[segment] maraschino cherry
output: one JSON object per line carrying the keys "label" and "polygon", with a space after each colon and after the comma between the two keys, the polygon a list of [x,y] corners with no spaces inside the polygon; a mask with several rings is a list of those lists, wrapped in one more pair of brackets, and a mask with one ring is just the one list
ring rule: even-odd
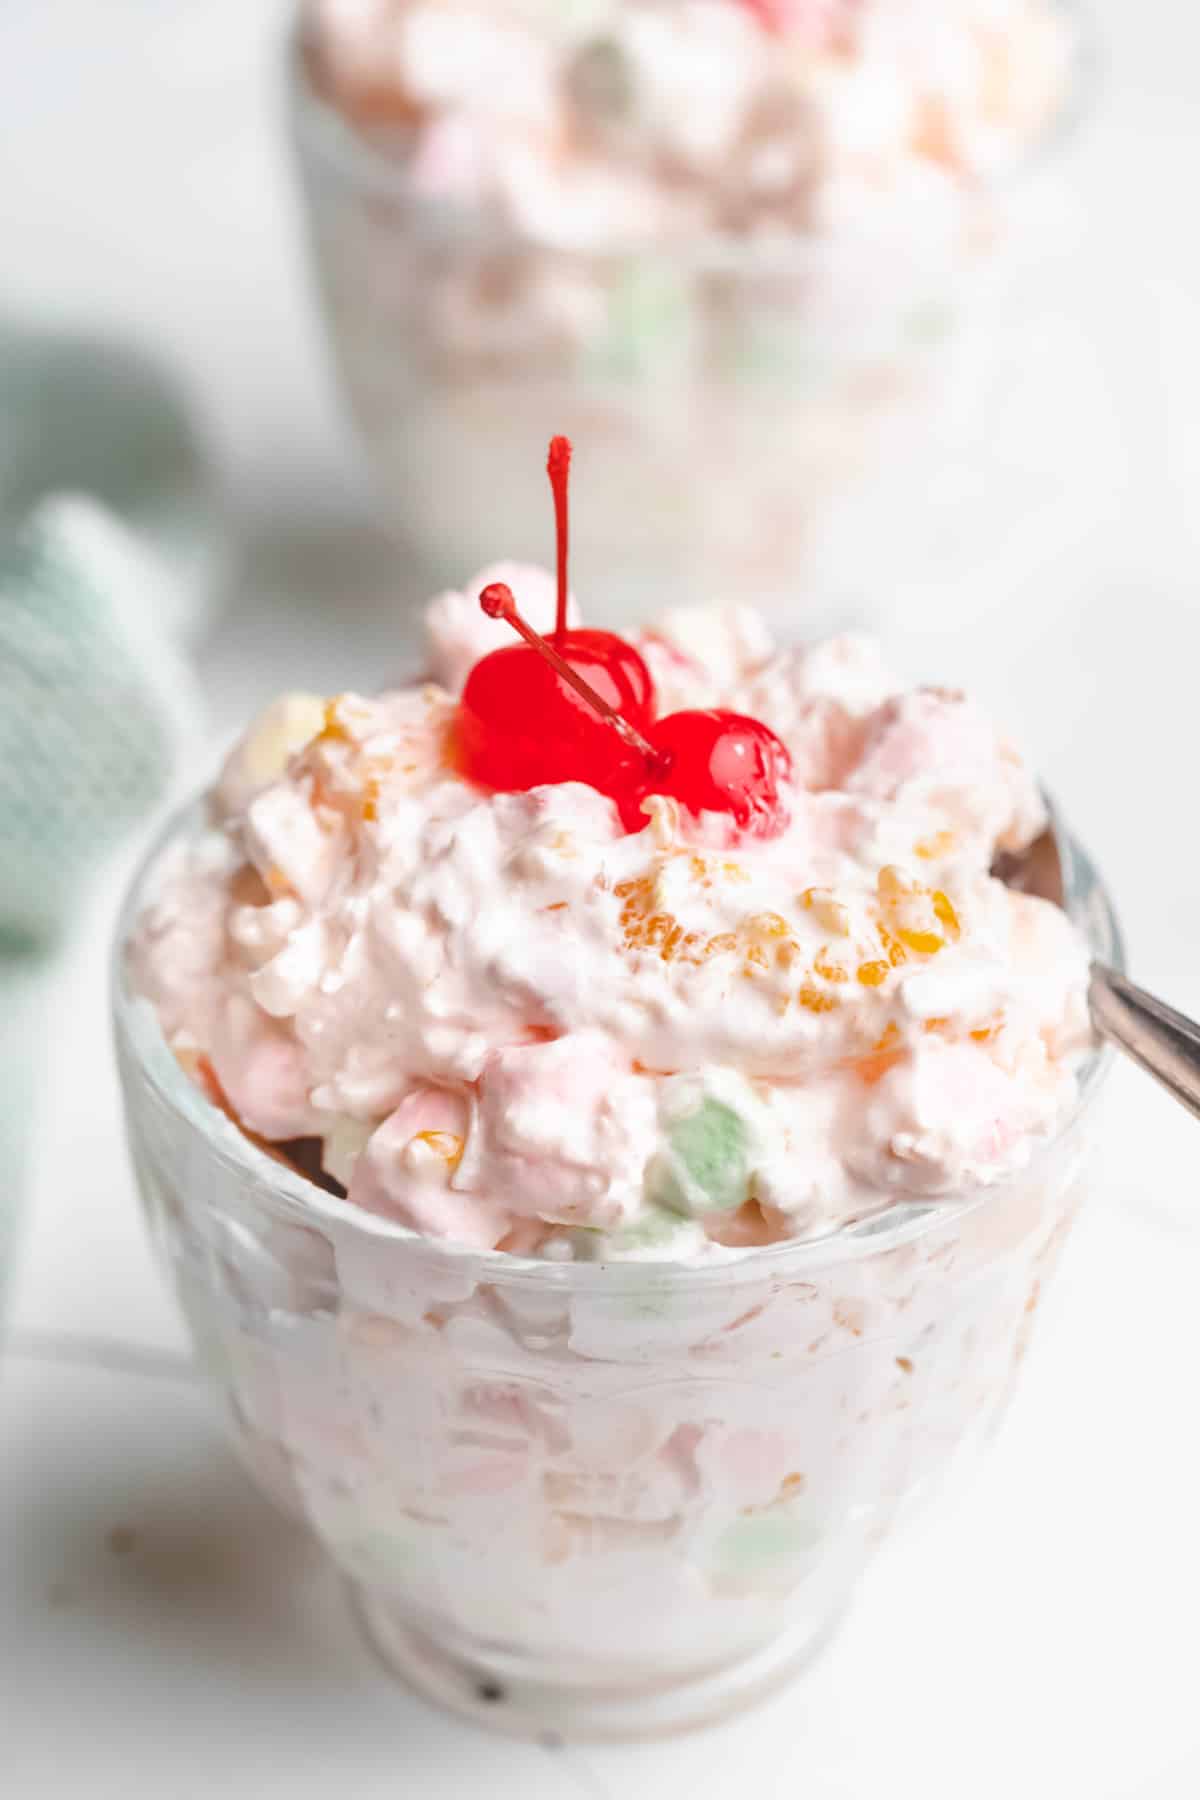
{"label": "maraschino cherry", "polygon": [[644,802],[653,795],[669,796],[691,811],[727,812],[744,834],[762,837],[776,836],[788,823],[778,788],[792,774],[789,753],[778,737],[762,722],[725,710],[677,712],[655,723],[655,695],[649,672],[635,648],[611,632],[566,628],[568,524],[567,488],[571,448],[566,438],[551,441],[547,466],[555,501],[557,548],[557,612],[553,638],[545,639],[524,620],[506,583],[491,583],[479,597],[485,613],[508,622],[525,642],[489,654],[473,667],[464,688],[458,716],[459,761],[464,775],[502,793],[573,780],[588,784],[615,801],[627,831],[640,831],[646,822]]}
{"label": "maraschino cherry", "polygon": [[[571,447],[565,436],[551,441],[547,465],[555,502],[557,553],[557,604],[553,657],[547,657],[533,633],[522,631],[528,642],[491,652],[471,669],[460,703],[457,737],[460,768],[471,779],[499,791],[523,791],[538,785],[577,780],[611,793],[621,768],[637,762],[637,754],[615,735],[595,700],[637,729],[650,726],[657,706],[650,672],[634,647],[614,634],[599,630],[567,628],[568,483]],[[563,668],[585,677],[578,686],[562,675]]]}
{"label": "maraschino cherry", "polygon": [[590,775],[577,777],[615,800],[627,831],[636,832],[647,823],[643,804],[652,794],[673,797],[691,811],[727,812],[748,836],[776,836],[788,822],[779,794],[779,782],[791,775],[791,761],[785,746],[769,728],[754,719],[725,710],[681,711],[649,726],[645,735],[587,682],[577,663],[570,665],[522,618],[508,585],[499,582],[484,589],[479,601],[490,617],[504,618],[562,681],[570,686],[604,727],[610,754],[595,758]]}
{"label": "maraschino cherry", "polygon": [[771,729],[753,718],[722,709],[681,711],[667,716],[652,727],[648,735],[654,761],[631,798],[618,801],[627,830],[636,831],[645,824],[643,801],[652,794],[669,794],[692,812],[711,811],[729,813],[744,834],[772,838],[785,828],[788,816],[780,801],[779,783],[791,777],[792,767],[788,749]]}
{"label": "maraschino cherry", "polygon": [[754,15],[765,30],[774,35],[781,35],[790,31],[805,34],[808,38],[823,42],[837,23],[839,10],[849,10],[848,6],[839,9],[838,0],[742,0],[742,4]]}

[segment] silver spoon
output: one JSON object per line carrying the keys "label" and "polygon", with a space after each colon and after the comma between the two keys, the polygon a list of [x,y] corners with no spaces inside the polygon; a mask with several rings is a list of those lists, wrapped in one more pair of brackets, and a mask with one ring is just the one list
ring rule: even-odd
{"label": "silver spoon", "polygon": [[[1096,959],[1091,965],[1088,999],[1092,1022],[1097,1032],[1154,1077],[1195,1116],[1200,1117],[1200,1026],[1134,984],[1107,963]],[[1074,911],[1067,903],[1069,893],[1086,907],[1100,889],[1094,873],[1085,863],[1051,812],[1051,826],[1020,856],[1001,856],[993,872],[1008,885]],[[1119,939],[1109,916],[1108,933],[1114,953],[1119,954]]]}

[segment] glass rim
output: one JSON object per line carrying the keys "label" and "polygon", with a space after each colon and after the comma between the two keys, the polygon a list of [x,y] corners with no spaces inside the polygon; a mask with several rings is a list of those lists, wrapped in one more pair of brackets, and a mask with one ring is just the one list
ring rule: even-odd
{"label": "glass rim", "polygon": [[[732,1251],[705,1262],[624,1259],[561,1263],[432,1238],[332,1195],[252,1142],[183,1069],[163,1035],[153,1003],[134,992],[128,980],[127,951],[167,850],[209,829],[202,795],[175,809],[154,835],[127,888],[119,910],[110,965],[113,1029],[119,1064],[126,1054],[163,1107],[204,1142],[207,1152],[238,1177],[267,1192],[283,1223],[334,1232],[345,1238],[401,1245],[475,1283],[617,1291],[624,1285],[641,1289],[658,1285],[708,1286],[738,1284],[773,1275],[789,1277],[898,1249],[947,1224],[1003,1203],[1004,1195],[1030,1180],[1087,1118],[1116,1056],[1110,1044],[1100,1039],[1081,1067],[1077,1101],[1052,1137],[1038,1144],[1027,1162],[1000,1181],[953,1195],[899,1198],[879,1212],[815,1237]],[[1064,909],[1083,934],[1093,957],[1125,971],[1123,938],[1107,889],[1089,857],[1066,828],[1046,796],[1063,866]]]}
{"label": "glass rim", "polygon": [[[406,205],[413,219],[453,240],[494,241],[497,247],[521,248],[602,262],[654,258],[681,263],[702,272],[778,275],[819,267],[874,240],[852,240],[848,245],[799,234],[792,238],[761,240],[720,233],[667,239],[641,238],[584,247],[535,235],[483,218],[477,209],[421,199],[410,190],[403,158],[390,153],[353,125],[312,80],[310,65],[310,0],[294,0],[284,44],[284,86],[294,141],[302,156],[311,153],[336,170],[345,181]],[[1054,11],[1073,23],[1073,36],[1063,94],[1036,137],[1008,166],[983,184],[997,194],[1007,193],[1040,170],[1071,141],[1091,108],[1103,64],[1096,18],[1087,0],[1048,0]]]}

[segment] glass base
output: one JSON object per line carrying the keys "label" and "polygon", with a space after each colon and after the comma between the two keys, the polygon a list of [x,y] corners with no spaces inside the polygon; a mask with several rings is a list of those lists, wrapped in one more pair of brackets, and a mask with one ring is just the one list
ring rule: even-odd
{"label": "glass base", "polygon": [[412,1622],[389,1596],[347,1583],[352,1608],[368,1642],[387,1672],[425,1700],[496,1733],[547,1744],[650,1740],[714,1725],[762,1700],[788,1683],[826,1648],[842,1622],[846,1609],[802,1624],[750,1652],[686,1678],[654,1685],[548,1680],[542,1667],[521,1671],[511,1657],[475,1658],[447,1645]]}

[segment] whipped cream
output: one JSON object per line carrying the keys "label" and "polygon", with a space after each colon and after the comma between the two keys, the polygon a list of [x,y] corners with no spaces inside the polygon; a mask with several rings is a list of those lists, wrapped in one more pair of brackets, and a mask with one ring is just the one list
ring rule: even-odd
{"label": "whipped cream", "polygon": [[[740,841],[730,819],[652,797],[642,831],[625,833],[611,800],[577,782],[502,795],[477,788],[454,771],[455,694],[475,658],[508,638],[471,600],[496,569],[430,607],[427,683],[371,698],[294,696],[269,708],[233,752],[213,792],[211,830],[166,863],[133,945],[135,981],[156,1006],[167,1038],[250,1132],[274,1143],[320,1138],[323,1166],[356,1203],[434,1237],[564,1259],[713,1257],[828,1231],[907,1196],[954,1195],[1013,1175],[1062,1124],[1077,1097],[1076,1069],[1088,1046],[1085,947],[1059,908],[1007,888],[989,872],[997,851],[1020,852],[1046,823],[1031,771],[977,705],[956,691],[905,687],[867,639],[773,651],[765,625],[748,609],[665,616],[638,640],[662,685],[661,708],[719,704],[756,716],[782,736],[794,760],[786,829],[770,840]],[[552,605],[545,573],[498,565],[539,615]]]}

